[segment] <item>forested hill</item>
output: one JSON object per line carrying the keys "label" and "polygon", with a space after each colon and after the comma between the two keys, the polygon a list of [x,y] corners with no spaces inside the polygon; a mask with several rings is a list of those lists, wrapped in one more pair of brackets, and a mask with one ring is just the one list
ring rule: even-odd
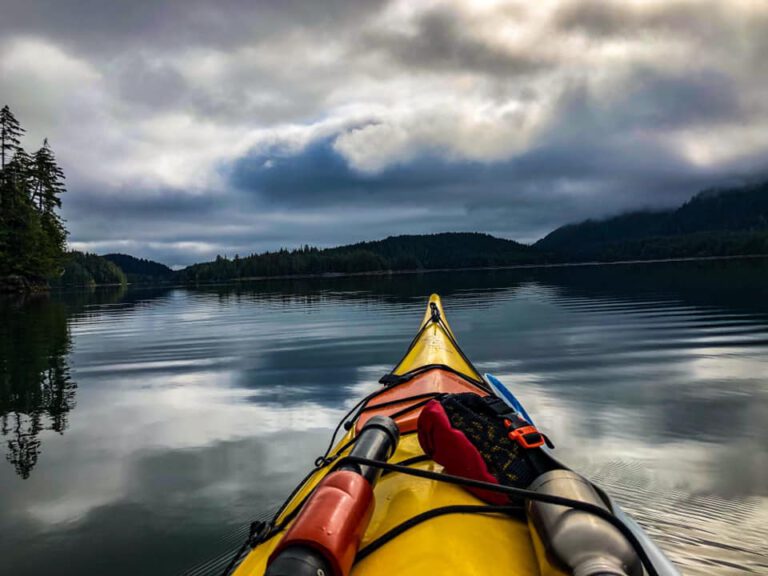
{"label": "forested hill", "polygon": [[284,250],[231,259],[219,256],[214,262],[193,265],[176,273],[175,279],[181,282],[207,282],[259,277],[388,271],[466,268],[594,261],[610,261],[768,254],[768,182],[734,189],[704,191],[675,210],[631,213],[599,221],[592,220],[559,228],[531,246],[479,233],[446,233],[426,235],[406,235],[326,249],[307,247],[292,251]]}
{"label": "forested hill", "polygon": [[95,254],[72,251],[65,255],[61,275],[51,279],[51,284],[56,287],[65,288],[74,288],[91,287],[99,285],[126,285],[126,276],[118,266],[104,258]]}
{"label": "forested hill", "polygon": [[320,249],[307,246],[293,251],[283,250],[230,259],[219,256],[215,261],[191,266],[176,273],[177,279],[183,282],[206,282],[241,278],[338,273],[357,273],[445,268],[499,266],[536,263],[540,257],[529,247],[516,242],[478,233],[442,233],[440,234],[390,237],[380,241],[366,242],[327,249]]}
{"label": "forested hill", "polygon": [[167,281],[172,279],[174,274],[173,270],[166,265],[150,260],[119,253],[112,253],[101,256],[118,266],[127,276],[128,282],[133,283],[150,283]]}
{"label": "forested hill", "polygon": [[332,256],[365,252],[375,254],[381,262],[395,269],[429,269],[491,266],[525,262],[534,260],[534,255],[529,246],[517,242],[480,233],[440,233],[438,234],[393,236],[379,241],[370,241],[323,250],[324,255]]}
{"label": "forested hill", "polygon": [[762,254],[768,253],[768,182],[731,189],[711,190],[699,193],[679,208],[667,211],[630,213],[599,221],[591,220],[558,228],[536,243],[533,248],[540,251],[556,254],[558,259],[566,261],[635,259]]}

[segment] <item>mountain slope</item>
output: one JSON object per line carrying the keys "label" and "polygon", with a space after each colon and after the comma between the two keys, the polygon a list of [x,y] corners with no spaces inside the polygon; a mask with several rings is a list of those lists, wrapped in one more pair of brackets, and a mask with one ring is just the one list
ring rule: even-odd
{"label": "mountain slope", "polygon": [[359,251],[365,251],[378,255],[394,269],[423,269],[490,266],[524,262],[534,259],[534,253],[529,246],[517,242],[480,233],[450,233],[423,235],[409,235],[393,236],[382,240],[365,242],[323,250],[327,255],[347,254]]}
{"label": "mountain slope", "polygon": [[130,283],[150,283],[171,280],[174,274],[173,270],[165,265],[154,261],[134,257],[130,255],[118,253],[112,253],[101,256],[105,259],[113,263],[121,269],[126,275]]}
{"label": "mountain slope", "polygon": [[732,189],[706,191],[698,194],[679,208],[667,211],[630,213],[600,221],[591,220],[558,228],[533,245],[535,249],[556,254],[560,260],[597,259],[610,260],[629,258],[654,258],[761,253],[765,249],[764,241],[768,236],[768,182]]}
{"label": "mountain slope", "polygon": [[121,254],[109,254],[104,257],[125,271],[130,282],[212,282],[251,278],[329,274],[347,274],[412,270],[469,268],[569,262],[633,260],[762,254],[768,254],[768,182],[726,190],[713,190],[700,193],[675,210],[630,213],[599,221],[591,220],[558,228],[532,246],[480,233],[448,233],[394,236],[383,239],[324,249],[307,246],[291,251],[285,249],[231,259],[219,256],[215,261],[197,264],[176,272],[161,264]]}
{"label": "mountain slope", "polygon": [[193,265],[177,273],[177,279],[187,282],[203,282],[252,277],[345,273],[494,266],[534,263],[539,259],[538,254],[529,247],[516,242],[478,233],[441,233],[428,235],[395,236],[378,241],[366,242],[326,249],[307,247],[292,251],[282,250],[232,259],[219,257],[213,262]]}

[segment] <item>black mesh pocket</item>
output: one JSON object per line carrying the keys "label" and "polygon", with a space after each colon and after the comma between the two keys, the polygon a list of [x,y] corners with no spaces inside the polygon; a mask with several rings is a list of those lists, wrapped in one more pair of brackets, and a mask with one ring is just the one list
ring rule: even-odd
{"label": "black mesh pocket", "polygon": [[440,400],[452,426],[462,432],[478,451],[485,462],[489,472],[503,485],[526,488],[538,475],[525,449],[508,437],[508,432],[504,425],[503,420],[480,395],[472,393],[451,394]]}

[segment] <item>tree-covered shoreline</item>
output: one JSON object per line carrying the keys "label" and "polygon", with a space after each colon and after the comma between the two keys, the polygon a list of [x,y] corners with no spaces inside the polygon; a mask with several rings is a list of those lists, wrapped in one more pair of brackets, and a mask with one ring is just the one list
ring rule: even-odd
{"label": "tree-covered shoreline", "polygon": [[466,269],[590,263],[604,263],[734,257],[768,255],[768,182],[729,189],[702,191],[677,209],[653,212],[635,212],[601,220],[591,220],[558,228],[531,246],[479,233],[446,233],[396,236],[381,240],[323,249],[306,246],[293,250],[286,249],[241,257],[218,256],[215,261],[192,265],[175,273],[177,282],[190,284],[264,278],[418,271],[441,269]]}
{"label": "tree-covered shoreline", "polygon": [[540,257],[526,245],[480,233],[440,233],[436,234],[395,236],[381,240],[323,249],[307,246],[293,250],[286,249],[241,257],[237,255],[231,259],[220,255],[214,262],[193,265],[176,272],[176,280],[182,283],[201,283],[240,279],[294,276],[312,276],[332,274],[356,274],[455,268],[477,268],[537,263]]}
{"label": "tree-covered shoreline", "polygon": [[46,138],[38,150],[30,155],[21,145],[21,138],[25,131],[6,104],[0,111],[0,277],[17,278],[15,282],[11,281],[11,286],[46,287],[48,279],[61,274],[66,242],[67,231],[58,211],[61,207],[61,196],[65,191],[63,172],[56,162],[52,149]]}
{"label": "tree-covered shoreline", "polygon": [[126,276],[119,267],[97,255],[66,250],[67,229],[59,213],[62,205],[62,195],[66,192],[64,172],[58,164],[48,140],[44,139],[40,148],[30,155],[20,143],[25,131],[7,104],[0,111],[0,292],[29,292],[46,290],[51,286],[93,286],[99,284],[126,284]]}

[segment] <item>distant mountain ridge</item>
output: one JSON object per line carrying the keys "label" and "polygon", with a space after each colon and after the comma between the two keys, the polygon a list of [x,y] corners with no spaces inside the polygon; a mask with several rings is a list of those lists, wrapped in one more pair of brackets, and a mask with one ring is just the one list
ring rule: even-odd
{"label": "distant mountain ridge", "polygon": [[606,262],[658,259],[768,254],[768,182],[735,188],[707,190],[699,193],[677,209],[633,212],[601,220],[590,220],[560,227],[532,245],[474,232],[448,232],[432,234],[391,236],[384,239],[322,249],[308,246],[293,250],[284,249],[241,257],[230,258],[219,256],[213,261],[191,265],[182,270],[174,271],[160,263],[123,254],[108,254],[103,257],[124,272],[131,283],[179,282],[188,283],[226,281],[251,278],[367,273],[395,271],[494,267],[585,262],[589,261]]}
{"label": "distant mountain ridge", "polygon": [[452,268],[459,262],[468,267],[501,265],[513,259],[517,262],[524,260],[533,260],[533,252],[530,246],[512,240],[495,237],[489,234],[474,232],[444,232],[435,234],[390,236],[382,240],[364,242],[327,249],[323,252],[330,254],[343,254],[359,251],[371,252],[399,268]]}
{"label": "distant mountain ridge", "polygon": [[600,220],[590,220],[558,228],[534,244],[534,250],[554,254],[562,260],[590,259],[611,260],[622,258],[650,258],[767,253],[768,245],[764,242],[768,236],[768,182],[736,188],[703,191],[677,209],[653,212],[635,212]]}
{"label": "distant mountain ridge", "polygon": [[332,248],[322,249],[307,246],[293,251],[283,250],[230,259],[219,256],[214,262],[193,265],[177,272],[177,278],[183,282],[204,282],[246,278],[328,274],[344,274],[446,268],[502,266],[538,262],[540,258],[529,246],[510,240],[496,238],[490,235],[481,233],[439,233],[437,234],[394,236],[378,241],[365,242]]}

